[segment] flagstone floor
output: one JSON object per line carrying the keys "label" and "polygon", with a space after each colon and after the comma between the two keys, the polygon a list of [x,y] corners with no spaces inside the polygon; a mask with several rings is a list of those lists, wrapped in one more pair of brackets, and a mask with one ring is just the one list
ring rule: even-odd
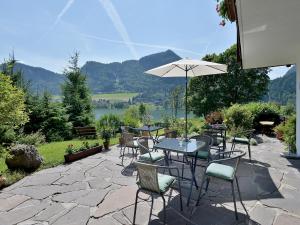
{"label": "flagstone floor", "polygon": [[[0,191],[0,225],[7,225],[45,225],[49,224],[58,225],[110,225],[131,224],[136,190],[136,172],[130,164],[131,160],[129,156],[125,159],[124,167],[120,165],[119,150],[116,145],[110,150],[73,163],[39,171]],[[167,218],[168,224],[180,225],[191,224],[220,225],[225,224],[250,224],[277,225],[300,224],[300,161],[294,160],[288,160],[279,156],[285,147],[276,139],[259,136],[263,142],[257,146],[252,146],[253,162],[248,161],[247,156],[241,162],[238,175],[245,205],[250,215],[250,219],[246,218],[240,203],[238,203],[239,215],[239,220],[235,221],[230,185],[219,181],[211,181],[208,193],[201,199],[200,206],[195,207],[195,201],[198,191],[194,189],[190,208],[185,206],[182,213],[179,209],[177,190],[167,193],[168,204],[167,211]],[[155,199],[153,211],[149,223],[150,206],[151,202],[147,194],[143,194],[138,206],[137,219],[137,224],[162,224],[162,201],[159,197]],[[197,180],[201,180],[202,169],[197,167]],[[183,194],[186,203],[187,190],[184,185]]]}

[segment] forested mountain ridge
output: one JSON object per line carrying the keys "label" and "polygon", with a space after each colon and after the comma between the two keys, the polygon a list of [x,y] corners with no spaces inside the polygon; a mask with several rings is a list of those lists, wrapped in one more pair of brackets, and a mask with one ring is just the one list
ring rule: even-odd
{"label": "forested mountain ridge", "polygon": [[[182,84],[181,78],[163,78],[143,73],[148,69],[168,63],[181,59],[180,57],[170,50],[146,56],[138,60],[129,60],[122,62],[104,63],[89,61],[84,64],[81,69],[84,74],[86,74],[88,83],[92,93],[129,92],[133,92],[157,94],[161,95],[173,87]],[[60,87],[64,80],[64,76],[42,68],[25,65],[26,64],[17,63],[15,69],[23,72],[25,80],[30,81],[32,91],[41,93],[46,90],[56,95],[60,94],[61,90]]]}
{"label": "forested mountain ridge", "polygon": [[289,102],[295,104],[296,98],[296,67],[294,66],[287,71],[287,73],[283,76],[270,81],[269,88],[268,98],[267,100],[275,102],[277,102],[280,104],[286,104]]}

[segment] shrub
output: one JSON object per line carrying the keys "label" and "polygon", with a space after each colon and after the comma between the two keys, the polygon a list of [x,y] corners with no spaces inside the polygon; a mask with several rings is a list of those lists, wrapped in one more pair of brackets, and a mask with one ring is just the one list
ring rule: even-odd
{"label": "shrub", "polygon": [[293,153],[296,153],[296,116],[295,114],[287,118],[287,120],[284,125],[282,130],[283,132],[283,138],[285,143],[289,146],[289,150]]}
{"label": "shrub", "polygon": [[107,115],[103,115],[99,120],[96,125],[98,130],[101,132],[104,130],[110,130],[112,133],[114,137],[116,133],[119,129],[121,125],[121,120],[119,116],[112,114],[105,114]]}
{"label": "shrub", "polygon": [[39,132],[28,134],[23,134],[19,135],[17,142],[20,144],[34,145],[37,146],[41,144],[45,143],[46,140],[45,135],[38,131]]}
{"label": "shrub", "polygon": [[206,123],[211,124],[222,124],[224,119],[224,116],[222,112],[214,111],[216,112],[212,112],[208,114],[205,118]]}
{"label": "shrub", "polygon": [[224,116],[225,120],[224,121],[230,131],[235,132],[237,131],[250,129],[252,128],[253,118],[251,112],[241,105],[239,104],[234,104],[229,108],[224,111]]}
{"label": "shrub", "polygon": [[131,106],[127,109],[125,110],[124,115],[124,125],[132,127],[138,127],[142,124],[141,123],[139,119],[139,111],[138,107],[133,105],[134,106]]}
{"label": "shrub", "polygon": [[1,126],[0,124],[0,145],[5,144],[9,144],[13,143],[16,139],[16,134],[14,130],[13,129],[6,126]]}
{"label": "shrub", "polygon": [[253,118],[253,125],[252,127],[257,130],[261,130],[261,126],[258,121],[274,121],[275,126],[281,123],[281,109],[279,105],[274,103],[254,102],[246,104],[242,106],[250,112]]}

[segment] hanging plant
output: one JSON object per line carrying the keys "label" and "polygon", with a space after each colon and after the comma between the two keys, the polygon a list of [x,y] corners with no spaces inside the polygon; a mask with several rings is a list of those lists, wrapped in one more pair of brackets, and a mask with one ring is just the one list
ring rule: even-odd
{"label": "hanging plant", "polygon": [[227,0],[217,0],[216,10],[219,15],[222,19],[219,24],[220,26],[224,26],[226,25],[226,21],[230,21],[232,22],[236,20],[235,6],[234,5],[233,1]]}

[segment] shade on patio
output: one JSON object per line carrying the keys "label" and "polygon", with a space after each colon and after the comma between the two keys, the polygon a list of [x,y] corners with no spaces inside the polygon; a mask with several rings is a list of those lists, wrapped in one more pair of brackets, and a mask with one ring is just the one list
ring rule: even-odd
{"label": "shade on patio", "polygon": [[145,72],[146,73],[162,77],[185,77],[186,79],[185,86],[186,84],[185,104],[186,108],[185,113],[185,137],[187,140],[187,87],[188,81],[187,77],[192,77],[208,75],[227,73],[227,66],[225,65],[211,62],[192,59],[183,59],[158,67],[154,68]]}

